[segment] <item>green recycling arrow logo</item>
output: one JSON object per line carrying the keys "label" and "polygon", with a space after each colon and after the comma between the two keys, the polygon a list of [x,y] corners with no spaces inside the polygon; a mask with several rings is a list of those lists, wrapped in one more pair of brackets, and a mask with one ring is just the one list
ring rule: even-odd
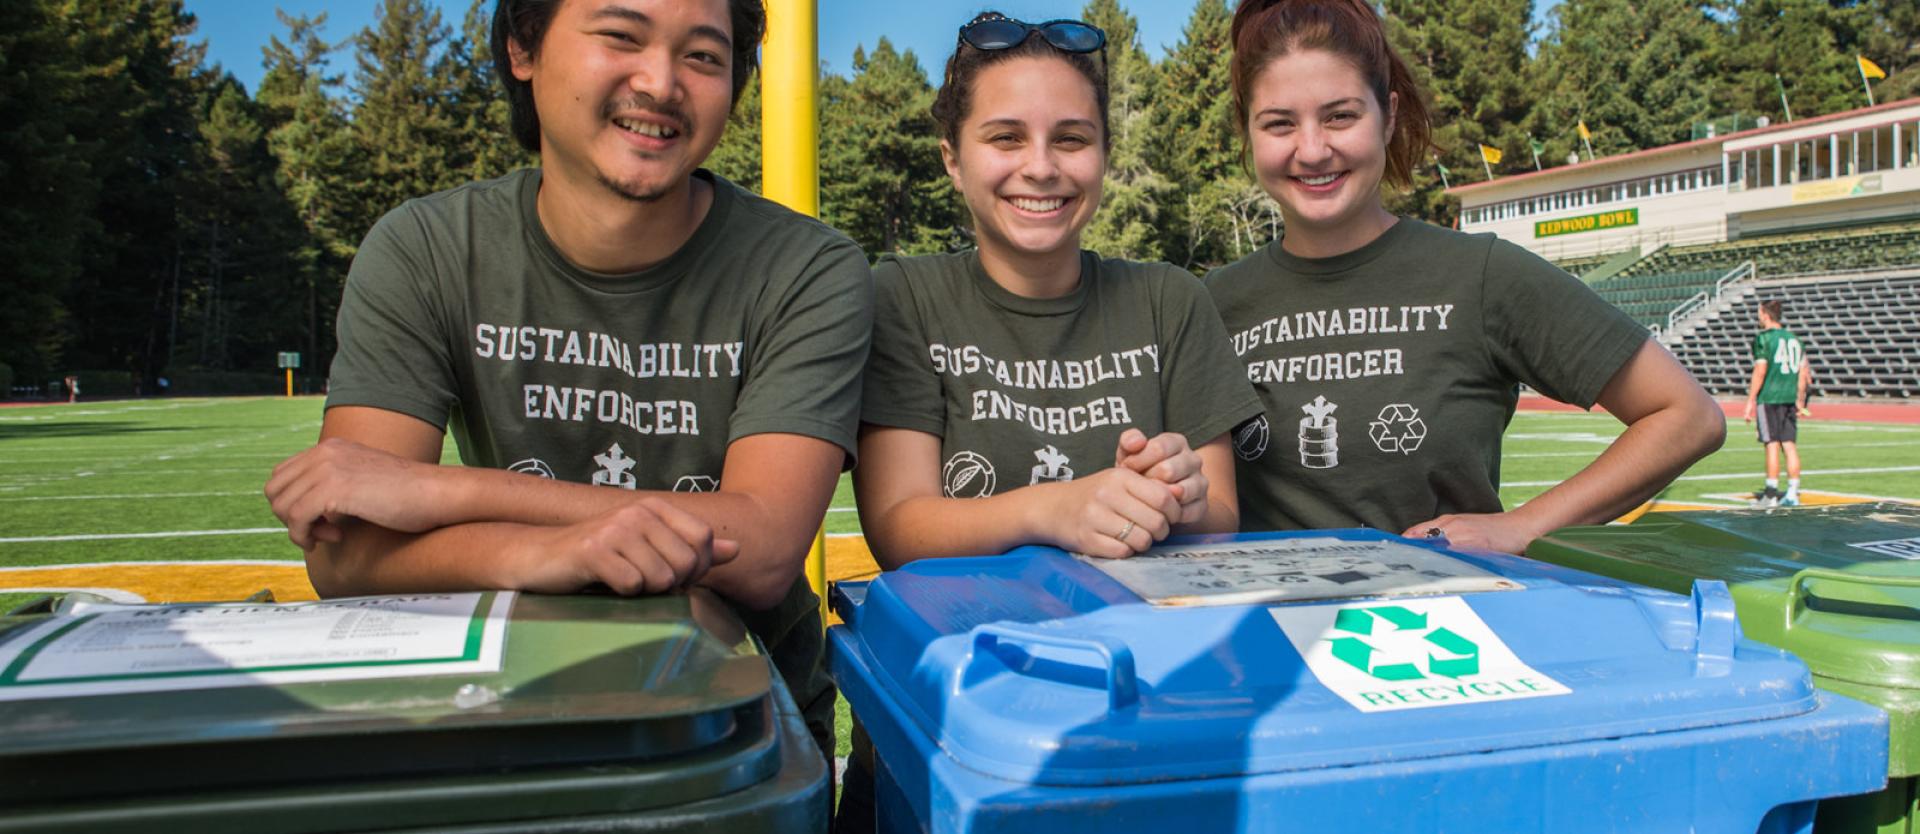
{"label": "green recycling arrow logo", "polygon": [[[1416,663],[1377,663],[1375,647],[1359,637],[1343,636],[1330,640],[1332,655],[1343,662],[1376,678],[1391,681],[1421,680],[1431,674],[1455,679],[1479,673],[1479,647],[1473,642],[1444,627],[1435,627],[1423,636],[1426,642],[1444,651],[1450,657],[1439,657],[1432,653],[1427,655],[1427,672],[1423,673]],[[1336,616],[1333,629],[1364,636],[1380,633],[1424,630],[1428,628],[1428,617],[1399,606],[1341,609]]]}

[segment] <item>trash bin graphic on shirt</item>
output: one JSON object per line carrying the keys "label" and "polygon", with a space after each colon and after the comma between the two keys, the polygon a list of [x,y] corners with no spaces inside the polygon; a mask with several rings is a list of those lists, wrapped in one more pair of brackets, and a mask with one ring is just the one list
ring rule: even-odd
{"label": "trash bin graphic on shirt", "polygon": [[1053,446],[1049,445],[1033,452],[1040,464],[1032,467],[1030,485],[1048,482],[1071,481],[1074,477],[1074,471],[1067,466],[1070,458]]}
{"label": "trash bin graphic on shirt", "polygon": [[1302,466],[1315,469],[1330,469],[1338,466],[1338,421],[1330,416],[1338,408],[1337,404],[1329,402],[1322,396],[1316,396],[1315,401],[1300,406],[1307,416],[1299,422],[1299,449]]}
{"label": "trash bin graphic on shirt", "polygon": [[612,486],[630,490],[637,490],[637,477],[631,471],[637,464],[637,460],[627,456],[619,444],[614,442],[606,453],[594,456],[593,460],[602,467],[593,473],[591,478],[593,485]]}

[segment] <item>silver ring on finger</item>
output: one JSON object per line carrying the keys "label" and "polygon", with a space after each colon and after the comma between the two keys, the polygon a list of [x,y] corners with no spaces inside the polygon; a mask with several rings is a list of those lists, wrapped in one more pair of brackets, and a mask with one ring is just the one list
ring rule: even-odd
{"label": "silver ring on finger", "polygon": [[1124,542],[1129,535],[1136,529],[1136,522],[1128,520],[1124,527],[1113,537]]}

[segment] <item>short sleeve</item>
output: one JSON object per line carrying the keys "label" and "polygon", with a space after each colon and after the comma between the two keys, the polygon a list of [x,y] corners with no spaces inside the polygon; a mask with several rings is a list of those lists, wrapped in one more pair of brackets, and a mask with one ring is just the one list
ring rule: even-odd
{"label": "short sleeve", "polygon": [[444,429],[457,396],[445,307],[432,267],[428,237],[416,216],[404,205],[383,217],[366,236],[350,266],[337,318],[337,349],[329,370],[327,406],[368,406],[407,414]]}
{"label": "short sleeve", "polygon": [[1766,334],[1763,332],[1755,335],[1751,347],[1751,354],[1756,363],[1764,361],[1768,358],[1766,340]]}
{"label": "short sleeve", "polygon": [[868,351],[874,310],[870,272],[862,252],[844,239],[822,248],[794,281],[768,305],[757,310],[749,332],[756,334],[747,370],[730,425],[729,441],[760,433],[793,433],[825,440],[843,448],[850,464],[855,456],[861,373]]}
{"label": "short sleeve", "polygon": [[1159,302],[1162,327],[1168,331],[1162,334],[1165,426],[1186,435],[1190,444],[1196,448],[1263,412],[1262,405],[1232,347],[1214,303],[1199,280],[1177,267],[1167,267]]}
{"label": "short sleeve", "polygon": [[1483,302],[1486,313],[1488,349],[1494,362],[1503,372],[1554,399],[1589,409],[1612,377],[1650,337],[1649,330],[1600,297],[1578,279],[1516,245],[1493,240],[1483,280]]}
{"label": "short sleeve", "polygon": [[873,268],[876,302],[873,344],[864,379],[862,422],[886,427],[907,428],[939,436],[945,435],[945,404],[941,381],[929,363],[927,331],[903,265],[891,258],[882,258]]}

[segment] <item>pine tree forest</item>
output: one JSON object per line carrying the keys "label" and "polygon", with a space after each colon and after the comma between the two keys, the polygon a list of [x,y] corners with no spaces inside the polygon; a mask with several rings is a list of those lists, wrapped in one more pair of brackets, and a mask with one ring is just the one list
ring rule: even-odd
{"label": "pine tree forest", "polygon": [[[458,21],[420,0],[387,0],[362,32],[332,32],[325,18],[287,16],[261,56],[266,73],[254,91],[208,61],[182,0],[13,0],[0,43],[0,341],[0,395],[80,373],[88,394],[155,393],[163,377],[175,393],[263,392],[276,376],[275,354],[300,351],[302,387],[313,391],[324,377],[341,283],[360,239],[382,214],[408,199],[535,163],[507,137],[507,106],[496,85],[486,37],[492,0],[475,0]],[[1532,0],[1376,0],[1394,42],[1430,95],[1436,146],[1409,189],[1388,194],[1391,209],[1451,226],[1455,211],[1444,184],[1484,179],[1478,144],[1504,152],[1496,176],[1586,158],[1576,125],[1589,126],[1593,153],[1606,156],[1688,139],[1696,124],[1735,117],[1804,118],[1865,106],[1854,55],[1868,55],[1889,74],[1873,85],[1879,102],[1920,96],[1920,7],[1911,0],[1563,0],[1536,25]],[[1124,0],[1088,0],[1081,16],[1107,30],[1113,137],[1104,200],[1084,243],[1108,255],[1170,261],[1199,273],[1252,252],[1282,233],[1282,216],[1248,176],[1235,134],[1228,75],[1229,0],[1198,0],[1176,42],[1162,50],[1145,46]],[[883,37],[855,53],[848,72],[820,78],[821,215],[873,254],[945,251],[970,245],[966,211],[946,179],[930,107],[945,56],[901,51]],[[708,168],[750,189],[759,185],[759,90],[747,89]]]}

